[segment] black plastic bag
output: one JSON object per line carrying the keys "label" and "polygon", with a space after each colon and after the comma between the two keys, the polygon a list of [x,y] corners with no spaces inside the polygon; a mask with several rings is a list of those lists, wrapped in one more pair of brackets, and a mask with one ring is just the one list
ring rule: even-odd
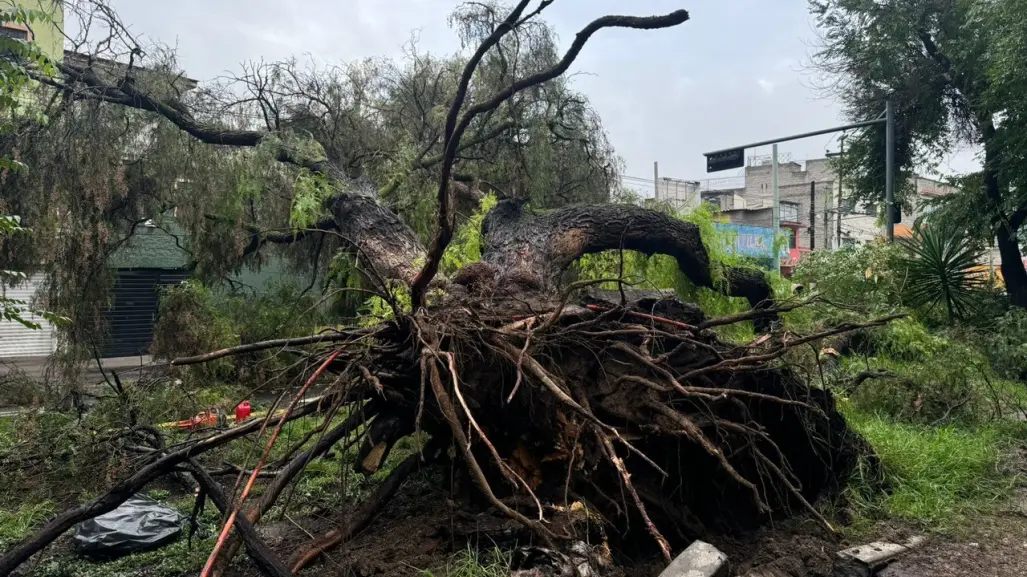
{"label": "black plastic bag", "polygon": [[132,553],[154,550],[177,540],[182,534],[185,517],[177,511],[147,497],[136,495],[126,501],[116,509],[107,513],[77,525],[74,540],[79,551],[88,556],[99,559],[110,559]]}

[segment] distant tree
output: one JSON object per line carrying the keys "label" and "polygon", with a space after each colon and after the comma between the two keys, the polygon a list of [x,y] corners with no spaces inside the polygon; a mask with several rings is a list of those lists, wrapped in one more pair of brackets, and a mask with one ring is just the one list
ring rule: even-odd
{"label": "distant tree", "polygon": [[[1027,215],[1027,131],[1027,109],[1022,96],[1027,85],[1027,70],[1022,66],[1027,52],[1027,4],[1024,0],[895,0],[884,2],[861,0],[811,0],[811,11],[823,35],[812,62],[828,83],[824,87],[842,99],[847,116],[861,120],[878,116],[889,98],[896,108],[896,158],[899,168],[896,182],[905,184],[896,191],[901,201],[907,191],[906,177],[917,166],[932,166],[942,156],[966,144],[979,145],[984,149],[983,170],[960,180],[961,192],[944,199],[934,219],[955,219],[967,233],[982,241],[995,240],[1001,255],[1003,274],[1012,305],[1027,307],[1027,272],[1022,261],[1021,230]],[[871,202],[883,201],[884,147],[882,129],[866,129],[853,139],[845,160],[857,198]]]}
{"label": "distant tree", "polygon": [[[17,153],[25,165],[61,168],[22,172],[0,182],[0,201],[36,231],[31,240],[4,248],[1,261],[28,271],[44,262],[50,302],[77,320],[71,340],[85,340],[98,327],[111,280],[106,268],[109,257],[148,222],[171,232],[169,212],[186,233],[177,240],[189,253],[196,276],[218,282],[247,266],[259,267],[272,253],[287,257],[298,270],[325,269],[350,242],[336,231],[326,201],[344,190],[373,197],[414,231],[419,243],[426,243],[435,229],[436,198],[446,139],[446,119],[464,68],[473,51],[504,18],[508,8],[492,3],[470,3],[457,9],[449,19],[464,45],[459,53],[443,56],[424,54],[412,40],[400,59],[370,59],[330,66],[296,60],[249,63],[236,75],[193,90],[169,49],[140,46],[100,1],[80,0],[67,3],[67,17],[93,23],[92,34],[70,48],[91,56],[60,63],[60,79],[39,78],[55,90],[36,95],[50,121],[5,139],[5,150]],[[563,77],[518,91],[499,107],[474,117],[453,160],[452,178],[457,189],[456,212],[464,218],[475,211],[484,193],[527,201],[537,208],[556,208],[567,204],[605,202],[618,184],[619,163],[593,107]],[[531,17],[484,55],[467,87],[466,101],[476,105],[525,77],[553,68],[559,60],[557,40],[550,25]]]}
{"label": "distant tree", "polygon": [[[0,136],[9,136],[17,133],[24,125],[43,121],[31,110],[26,110],[24,104],[25,92],[33,87],[32,74],[53,74],[54,69],[47,57],[35,42],[0,36],[0,95]],[[30,329],[39,329],[40,325],[30,317],[34,315],[50,321],[61,320],[58,316],[32,307],[28,301],[7,297],[5,287],[26,281],[27,275],[23,272],[0,267],[0,321],[16,322]],[[15,242],[30,232],[22,225],[20,216],[8,213],[5,203],[0,202],[0,246]],[[0,11],[0,23],[10,23],[25,26],[50,23],[48,15],[42,12],[12,7]],[[26,166],[14,157],[0,154],[0,173],[4,179],[12,172],[21,170]]]}

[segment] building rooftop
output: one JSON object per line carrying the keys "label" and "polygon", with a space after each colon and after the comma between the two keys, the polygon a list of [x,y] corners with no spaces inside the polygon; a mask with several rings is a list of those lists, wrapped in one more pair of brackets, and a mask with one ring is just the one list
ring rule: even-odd
{"label": "building rooftop", "polygon": [[[83,66],[91,62],[98,63],[110,70],[115,70],[126,66],[128,64],[69,50],[64,50],[64,62],[76,66]],[[181,89],[187,92],[194,89],[198,86],[198,81],[183,75],[179,75],[178,79]],[[140,68],[142,71],[146,68]]]}

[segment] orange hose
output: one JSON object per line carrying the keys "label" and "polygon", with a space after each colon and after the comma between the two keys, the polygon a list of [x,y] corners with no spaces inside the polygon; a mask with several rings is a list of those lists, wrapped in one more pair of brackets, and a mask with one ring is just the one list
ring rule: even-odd
{"label": "orange hose", "polygon": [[272,448],[288,417],[306,392],[321,375],[330,363],[341,354],[342,349],[334,352],[325,360],[308,380],[294,398],[276,426],[266,446],[260,459],[254,468],[240,496],[239,501],[227,519],[215,545],[199,577],[209,577],[212,568],[233,526],[238,513],[244,503],[269,455]]}

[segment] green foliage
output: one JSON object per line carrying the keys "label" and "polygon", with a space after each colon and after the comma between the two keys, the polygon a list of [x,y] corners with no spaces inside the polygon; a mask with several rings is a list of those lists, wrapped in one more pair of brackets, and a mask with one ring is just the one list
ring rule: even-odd
{"label": "green foliage", "polygon": [[10,545],[26,536],[39,525],[51,518],[55,512],[55,505],[48,501],[35,502],[18,506],[12,509],[0,509],[0,549],[5,549]]}
{"label": "green foliage", "polygon": [[498,548],[484,553],[469,547],[448,560],[445,566],[436,570],[423,570],[419,573],[424,577],[504,577],[509,573],[510,559],[509,553]]}
{"label": "green foliage", "polygon": [[[0,53],[7,55],[0,59],[0,135],[15,131],[23,119],[21,93],[33,83],[30,69],[40,75],[53,75],[56,71],[54,65],[35,42],[28,42],[6,37],[0,37]],[[30,307],[25,301],[9,298],[0,291],[0,321],[16,322],[27,328],[37,330],[42,327],[30,316],[35,316],[56,324],[69,321],[65,317]],[[49,15],[41,11],[14,6],[0,10],[0,23],[10,23],[25,26],[51,23]],[[28,229],[22,227],[20,216],[0,213],[0,246],[6,237],[28,234]],[[24,273],[0,268],[0,286],[15,284],[28,278]],[[23,169],[25,165],[15,158],[0,154],[0,170],[5,174]],[[37,114],[35,121],[45,124],[45,118]]]}
{"label": "green foliage", "polygon": [[[822,42],[813,60],[828,89],[840,98],[851,120],[876,119],[889,99],[895,108],[896,197],[901,203],[913,189],[912,171],[930,172],[943,157],[968,143],[985,150],[984,170],[954,179],[960,190],[939,202],[939,219],[959,224],[960,235],[985,243],[1000,235],[1018,234],[1027,202],[1024,162],[1027,157],[1027,110],[1022,97],[1027,80],[1023,65],[1027,34],[1023,21],[1027,3],[1023,0],[964,0],[941,2],[896,1],[887,4],[858,0],[810,0],[810,7],[821,33]],[[877,126],[860,131],[846,142],[850,145],[841,163],[853,187],[852,198],[878,203],[884,200],[884,135]],[[958,298],[944,298],[953,308],[951,316],[959,316]],[[1018,258],[1003,266],[1022,268]]]}
{"label": "green foliage", "polygon": [[1003,466],[1027,432],[1022,423],[1001,423],[963,429],[954,425],[941,427],[896,423],[889,418],[854,410],[841,404],[848,422],[871,443],[880,459],[886,484],[890,490],[886,493],[867,490],[880,479],[866,478],[867,469],[861,469],[846,491],[847,500],[861,516],[872,518],[894,517],[918,522],[935,529],[947,529],[969,521],[973,515],[992,511],[996,505],[1009,495],[1016,480],[1014,472]]}
{"label": "green foliage", "polygon": [[[916,318],[908,317],[894,321],[883,327],[854,334],[840,347],[845,353],[837,372],[830,376],[842,395],[848,396],[854,409],[887,417],[899,422],[925,424],[958,423],[973,425],[1006,419],[1019,414],[1027,404],[1027,388],[994,369],[994,364],[980,339],[973,334],[951,329],[930,329]],[[856,380],[867,371],[876,372],[886,371],[887,376],[866,379],[857,385]]]}
{"label": "green foliage", "polygon": [[29,407],[41,404],[45,396],[45,391],[41,383],[23,372],[16,369],[12,369],[5,372],[0,372],[0,407],[16,406],[21,407]]}
{"label": "green foliage", "polygon": [[498,201],[494,194],[488,194],[482,199],[478,208],[468,219],[461,223],[455,232],[453,240],[446,248],[440,267],[442,274],[452,275],[468,264],[478,262],[481,258],[482,239],[481,226],[485,217],[490,210],[495,207]]}
{"label": "green foliage", "polygon": [[985,281],[980,272],[974,270],[982,260],[983,250],[971,237],[960,230],[945,226],[924,226],[919,223],[914,229],[913,238],[903,242],[904,253],[901,260],[907,271],[907,280],[902,293],[912,307],[926,307],[929,311],[938,306],[944,306],[949,322],[966,317],[976,306],[976,294],[984,287]]}
{"label": "green foliage", "polygon": [[974,338],[981,342],[981,347],[987,354],[995,371],[1002,377],[1010,379],[1017,379],[1027,384],[1027,311],[1017,308],[1012,308],[997,318],[992,325],[971,334],[969,338]]}
{"label": "green foliage", "polygon": [[[312,334],[325,323],[322,308],[314,296],[300,294],[301,290],[288,283],[276,283],[257,296],[217,293],[193,278],[166,290],[161,298],[151,351],[155,358],[167,359],[200,354],[227,347],[264,340],[274,337],[303,336]],[[189,368],[189,373],[201,381],[215,380],[263,384],[262,379],[288,363],[280,355],[273,352],[264,355],[226,358]],[[268,362],[256,362],[257,357]]]}
{"label": "green foliage", "polygon": [[[859,305],[861,309],[877,314],[891,312],[900,307],[900,293],[906,277],[899,268],[899,252],[896,246],[880,242],[855,246],[847,246],[834,251],[820,251],[808,253],[799,263],[791,280],[804,284],[807,294],[817,293],[832,302],[844,305]],[[825,309],[823,314],[833,314]]]}
{"label": "green foliage", "polygon": [[[5,36],[0,38],[0,53],[9,55],[0,60],[0,110],[17,114],[22,107],[21,92],[33,84],[32,73],[47,76],[56,75],[56,67],[38,45],[32,41],[23,41]],[[11,6],[0,9],[0,23],[18,24],[23,26],[42,25],[52,25],[52,18],[45,11],[28,9],[18,6]],[[0,124],[0,132],[6,132],[11,129],[12,117],[2,114]],[[18,162],[7,159],[2,168],[9,169]],[[37,120],[44,121],[40,116]]]}
{"label": "green foliage", "polygon": [[294,194],[290,216],[290,224],[297,229],[308,228],[328,215],[325,206],[325,201],[331,197],[335,192],[327,176],[313,173],[306,169],[302,169],[295,179]]}
{"label": "green foliage", "polygon": [[[613,250],[582,256],[577,265],[579,276],[582,280],[595,280],[619,277],[640,288],[673,289],[683,300],[696,304],[710,317],[742,312],[750,308],[746,300],[726,296],[719,290],[697,287],[681,272],[676,261],[671,256],[661,255],[648,256],[631,250],[622,251]],[[725,282],[724,269],[726,265],[756,267],[756,263],[733,252],[734,243],[730,232],[718,229],[715,225],[717,217],[711,207],[704,205],[692,211],[675,213],[675,217],[697,226],[711,262],[711,269],[715,286],[722,288]],[[724,337],[737,340],[752,340],[752,323],[738,323],[718,329]],[[617,288],[617,283],[611,282],[599,286],[613,290]],[[667,206],[656,205],[648,207],[671,212]],[[642,203],[639,199],[627,197],[621,201]]]}
{"label": "green foliage", "polygon": [[[151,354],[157,359],[171,359],[181,356],[191,356],[240,344],[240,340],[230,319],[217,308],[212,291],[197,280],[190,279],[178,285],[165,289],[160,301],[157,321],[154,327],[154,336],[151,346]],[[229,359],[220,359],[200,366],[196,369],[202,371],[205,377],[222,378],[229,377],[234,363]]]}

